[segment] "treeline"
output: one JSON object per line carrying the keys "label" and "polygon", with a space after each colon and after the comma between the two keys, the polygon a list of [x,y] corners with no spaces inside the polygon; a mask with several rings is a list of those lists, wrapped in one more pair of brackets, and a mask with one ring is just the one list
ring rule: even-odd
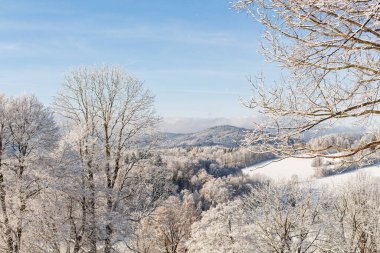
{"label": "treeline", "polygon": [[270,182],[255,188],[248,194],[226,204],[219,205],[202,214],[202,218],[192,225],[191,238],[185,243],[189,248],[189,252],[305,252],[380,252],[380,223],[379,218],[380,194],[380,187],[379,180],[360,173],[358,176],[339,188],[320,189],[293,181],[281,183]]}
{"label": "treeline", "polygon": [[[153,212],[161,202],[176,191],[170,172],[161,168],[153,162],[148,148],[141,150],[136,148],[142,139],[154,133],[158,120],[153,107],[154,97],[143,87],[142,83],[118,67],[101,66],[93,68],[80,68],[68,74],[65,78],[62,90],[55,98],[53,109],[46,108],[35,96],[26,95],[16,98],[0,97],[0,252],[14,253],[21,252],[115,252],[115,246],[131,238],[135,227],[143,218]],[[59,124],[55,121],[59,117]]]}
{"label": "treeline", "polygon": [[[369,142],[375,141],[379,138],[379,134],[378,130],[373,132],[357,134],[347,134],[343,133],[331,134],[311,139],[307,143],[308,149],[313,150],[322,150],[322,156],[315,157],[311,165],[315,168],[315,176],[320,177],[329,176],[354,170],[361,167],[375,164],[379,162],[379,156],[375,149],[366,149],[362,148]],[[323,157],[323,155],[332,156],[344,156],[337,159],[332,159],[327,157]],[[360,151],[345,157],[344,154],[350,154],[359,148]]]}
{"label": "treeline", "polygon": [[[157,247],[165,247],[168,252],[181,252],[188,249],[178,245],[189,238],[190,225],[201,218],[201,213],[220,204],[227,203],[249,192],[252,186],[258,184],[257,180],[248,179],[241,174],[239,168],[271,157],[266,155],[256,156],[239,149],[228,149],[220,147],[161,150],[154,150],[155,143],[146,146],[146,139],[155,140],[158,120],[153,107],[154,97],[143,87],[142,83],[118,67],[101,66],[93,68],[80,68],[66,75],[61,92],[56,97],[52,108],[47,108],[35,96],[29,95],[13,98],[0,95],[0,252],[12,253],[25,252],[77,252],[124,252],[128,250],[134,252],[158,252]],[[169,240],[157,241],[157,246],[141,249],[153,235],[153,231],[173,218],[181,222],[181,226],[174,228],[183,231],[183,235]],[[180,209],[180,214],[174,213]]]}
{"label": "treeline", "polygon": [[141,253],[230,252],[379,252],[379,189],[377,180],[363,176],[341,190],[320,190],[294,182],[277,184],[265,178],[247,178],[239,169],[245,166],[272,158],[271,154],[255,155],[243,149],[231,149],[220,147],[154,149],[154,145],[139,145],[150,136],[154,136],[159,118],[155,114],[153,108],[153,98],[140,82],[116,67],[101,67],[97,68],[80,68],[67,76],[62,91],[55,100],[53,109],[46,108],[35,96],[26,95],[16,98],[0,97],[0,251],[8,253],[30,252],[39,253],[137,252]]}

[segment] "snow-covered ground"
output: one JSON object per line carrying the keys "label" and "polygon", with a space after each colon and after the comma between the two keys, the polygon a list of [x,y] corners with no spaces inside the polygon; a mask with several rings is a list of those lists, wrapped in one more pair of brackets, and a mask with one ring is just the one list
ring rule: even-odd
{"label": "snow-covered ground", "polygon": [[332,176],[315,179],[314,176],[314,169],[311,165],[312,163],[312,159],[298,158],[288,158],[280,160],[274,160],[267,162],[262,163],[243,169],[243,173],[250,175],[263,175],[277,181],[280,180],[288,180],[296,176],[299,181],[315,181],[318,183],[329,185],[335,185],[343,183],[349,179],[355,176],[358,172],[363,172],[376,177],[380,177],[380,165],[376,165],[370,166],[353,171]]}

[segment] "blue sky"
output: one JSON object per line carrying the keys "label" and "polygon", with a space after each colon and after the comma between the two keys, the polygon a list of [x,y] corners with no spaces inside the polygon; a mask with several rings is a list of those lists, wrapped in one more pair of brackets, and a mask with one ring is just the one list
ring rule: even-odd
{"label": "blue sky", "polygon": [[265,65],[264,59],[258,54],[261,27],[249,16],[231,9],[230,0],[126,0],[36,1],[0,1],[0,91],[9,95],[16,95],[27,92],[36,94],[43,102],[49,104],[60,87],[65,73],[80,65],[107,64],[118,64],[144,82],[147,87],[155,94],[157,111],[162,116],[172,118],[180,117],[201,118],[228,118],[249,117],[253,113],[239,104],[239,98],[250,98],[250,87],[246,77],[255,75],[260,72],[269,73],[276,71],[274,67]]}

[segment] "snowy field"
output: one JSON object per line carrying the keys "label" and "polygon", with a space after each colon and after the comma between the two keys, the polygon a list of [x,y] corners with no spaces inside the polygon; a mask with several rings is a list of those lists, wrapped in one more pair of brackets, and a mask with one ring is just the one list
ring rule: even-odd
{"label": "snowy field", "polygon": [[345,182],[349,179],[355,176],[358,172],[363,172],[376,177],[380,177],[380,165],[376,165],[370,166],[353,171],[349,172],[321,178],[317,179],[314,176],[314,169],[311,165],[312,163],[312,159],[293,158],[287,158],[282,160],[274,160],[267,162],[262,163],[243,169],[243,173],[250,175],[262,175],[270,178],[276,181],[285,180],[289,180],[293,177],[297,177],[299,181],[314,181],[318,183],[330,185],[337,185]]}

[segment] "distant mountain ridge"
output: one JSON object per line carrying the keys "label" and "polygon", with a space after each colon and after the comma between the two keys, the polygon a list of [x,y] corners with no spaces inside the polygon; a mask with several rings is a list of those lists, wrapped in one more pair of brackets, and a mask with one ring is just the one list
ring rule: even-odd
{"label": "distant mountain ridge", "polygon": [[162,133],[162,139],[160,142],[160,146],[165,147],[181,147],[204,146],[222,146],[230,148],[239,146],[243,139],[245,135],[249,130],[244,128],[237,127],[229,125],[222,125],[209,128],[198,132],[185,134],[173,133]]}

